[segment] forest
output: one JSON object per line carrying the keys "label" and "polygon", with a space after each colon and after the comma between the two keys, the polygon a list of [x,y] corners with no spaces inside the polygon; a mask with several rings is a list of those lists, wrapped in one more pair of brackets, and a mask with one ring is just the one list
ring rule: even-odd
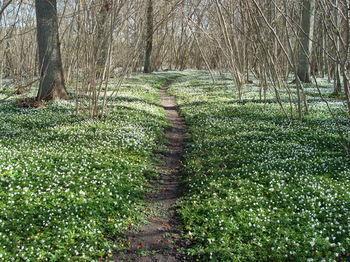
{"label": "forest", "polygon": [[34,0],[0,0],[0,261],[258,261],[350,261],[350,0]]}

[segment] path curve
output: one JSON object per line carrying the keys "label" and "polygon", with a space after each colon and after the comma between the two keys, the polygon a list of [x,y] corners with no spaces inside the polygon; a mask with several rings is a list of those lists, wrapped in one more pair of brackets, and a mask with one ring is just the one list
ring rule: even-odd
{"label": "path curve", "polygon": [[184,150],[184,143],[186,131],[186,126],[183,118],[180,116],[175,97],[168,94],[169,83],[162,87],[160,91],[162,105],[166,111],[167,116],[170,126],[166,131],[166,138],[167,140],[166,149],[162,156],[163,160],[161,165],[157,168],[160,170],[160,177],[153,182],[154,192],[148,195],[147,197],[151,210],[156,210],[156,215],[149,218],[148,223],[141,228],[138,232],[128,234],[128,240],[130,244],[130,248],[127,253],[116,257],[115,261],[139,261],[143,262],[154,261],[164,262],[179,261],[183,260],[182,256],[179,251],[181,230],[179,221],[176,215],[176,204],[181,194],[180,185],[182,164],[181,161]]}

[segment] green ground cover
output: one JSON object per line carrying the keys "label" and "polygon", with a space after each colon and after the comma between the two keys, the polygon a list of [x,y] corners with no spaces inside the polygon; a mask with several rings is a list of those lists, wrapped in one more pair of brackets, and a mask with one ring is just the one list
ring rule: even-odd
{"label": "green ground cover", "polygon": [[74,106],[72,102],[53,103],[44,109],[21,109],[16,107],[13,100],[0,103],[0,261],[91,261],[116,249],[114,238],[120,236],[129,226],[139,223],[144,217],[144,204],[143,197],[148,189],[147,178],[154,175],[154,150],[160,146],[163,140],[163,130],[167,124],[165,118],[163,109],[159,105],[159,93],[157,88],[165,81],[161,76],[137,76],[129,79],[118,92],[118,98],[113,103],[113,110],[106,119],[96,121],[74,116]]}
{"label": "green ground cover", "polygon": [[[259,102],[258,88],[251,84],[244,93],[244,103],[238,103],[235,90],[230,79],[219,78],[215,84],[211,83],[207,74],[199,72],[187,72],[170,90],[176,95],[189,129],[190,138],[185,159],[185,183],[187,187],[186,194],[180,206],[180,211],[188,237],[194,243],[187,252],[201,260],[238,261],[277,261],[334,260],[350,252],[350,161],[345,152],[339,129],[348,143],[350,134],[350,123],[346,116],[344,103],[334,100],[329,100],[329,105],[337,117],[336,121],[332,119],[325,103],[315,96],[310,96],[310,114],[302,121],[291,121],[284,115],[275,101],[273,91],[267,94],[268,103]],[[306,91],[310,93],[319,92],[314,86],[309,86]],[[322,93],[329,93],[329,87],[322,85]],[[289,112],[289,104],[284,102],[285,109]],[[286,98],[288,94],[282,92],[281,97]]]}
{"label": "green ground cover", "polygon": [[[229,77],[218,77],[214,85],[206,72],[190,71],[181,74],[168,72],[146,76],[135,76],[127,80],[114,100],[111,114],[104,120],[91,120],[73,115],[75,105],[71,102],[52,103],[46,109],[18,109],[12,100],[0,104],[0,261],[68,261],[92,261],[124,246],[118,241],[129,227],[141,223],[145,217],[144,195],[149,189],[147,179],[155,175],[155,152],[164,142],[164,129],[167,125],[163,109],[159,105],[159,88],[168,79],[176,79],[170,91],[177,96],[181,111],[186,120],[190,136],[185,157],[185,195],[180,204],[180,212],[188,238],[193,243],[186,252],[199,260],[228,261],[277,261],[334,260],[350,252],[350,161],[344,150],[344,138],[347,144],[350,138],[350,123],[346,116],[344,102],[331,97],[331,85],[321,81],[320,90],[311,85],[305,87],[310,99],[310,114],[302,121],[291,120],[285,116],[276,101],[272,89],[267,94],[265,103],[259,101],[259,88],[252,84],[245,88],[242,104],[237,101],[235,89]],[[287,92],[280,93],[285,111],[290,112]],[[336,118],[332,118],[325,103],[318,96],[319,91],[325,96]],[[0,99],[6,98],[9,91],[0,92]],[[113,90],[112,82],[108,91]]]}

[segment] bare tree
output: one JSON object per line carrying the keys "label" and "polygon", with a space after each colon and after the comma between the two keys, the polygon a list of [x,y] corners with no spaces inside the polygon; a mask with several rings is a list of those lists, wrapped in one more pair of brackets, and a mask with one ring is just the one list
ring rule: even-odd
{"label": "bare tree", "polygon": [[151,73],[152,69],[151,59],[153,46],[153,35],[154,31],[153,20],[153,0],[148,0],[147,4],[146,19],[146,46],[145,50],[144,69],[144,73]]}
{"label": "bare tree", "polygon": [[96,41],[95,52],[97,67],[97,76],[100,77],[103,75],[103,69],[104,69],[108,54],[108,39],[106,31],[109,30],[108,21],[108,17],[111,12],[112,4],[109,0],[103,0],[99,2],[100,6],[98,10],[97,19],[97,37]]}
{"label": "bare tree", "polygon": [[[267,99],[267,90],[274,90],[277,99],[281,99],[280,94],[288,92],[290,116],[294,115],[293,110],[297,109],[300,118],[308,111],[308,97],[302,82],[310,82],[310,76],[327,77],[330,82],[334,78],[335,91],[340,95],[348,97],[349,62],[348,27],[348,10],[349,0],[218,0],[133,0],[88,0],[36,1],[38,30],[37,34],[39,49],[31,45],[35,38],[35,18],[33,14],[34,6],[29,1],[19,0],[5,0],[0,3],[0,56],[1,74],[13,82],[25,85],[37,79],[37,71],[41,72],[41,79],[38,98],[47,100],[67,97],[65,82],[70,86],[79,87],[72,93],[80,102],[79,113],[84,112],[91,106],[90,115],[95,116],[105,111],[101,103],[102,96],[107,102],[110,93],[107,88],[108,78],[121,80],[132,72],[172,69],[182,70],[191,68],[206,69],[212,74],[231,74],[237,91],[237,98],[243,100],[252,79],[259,84],[260,99]],[[288,84],[291,75],[296,76],[296,89]],[[314,20],[320,34],[313,34]],[[38,55],[41,64],[35,62]]]}
{"label": "bare tree", "polygon": [[297,68],[297,73],[299,78],[301,82],[307,83],[311,82],[310,75],[310,64],[309,60],[312,53],[313,41],[314,28],[315,12],[315,0],[302,0],[302,15],[300,27],[300,43],[299,56]]}
{"label": "bare tree", "polygon": [[57,4],[56,0],[36,0],[35,2],[37,21],[37,37],[39,57],[40,75],[40,84],[37,96],[37,100],[43,100],[66,99],[68,96],[65,87],[60,47],[58,25]]}

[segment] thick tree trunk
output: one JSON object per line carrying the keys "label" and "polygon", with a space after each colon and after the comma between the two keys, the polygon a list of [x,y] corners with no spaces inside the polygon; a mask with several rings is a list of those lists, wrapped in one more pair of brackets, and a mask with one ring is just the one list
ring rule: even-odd
{"label": "thick tree trunk", "polygon": [[62,65],[60,48],[58,27],[57,4],[56,0],[36,0],[35,2],[37,22],[37,35],[39,58],[40,76],[41,74],[40,84],[37,96],[37,100],[47,100],[64,99],[68,98],[64,83],[63,69]]}
{"label": "thick tree trunk", "polygon": [[148,0],[147,11],[146,16],[146,47],[145,52],[144,69],[144,73],[151,73],[152,71],[151,59],[153,46],[153,4],[152,0]]}
{"label": "thick tree trunk", "polygon": [[311,58],[313,43],[314,28],[315,12],[315,0],[302,0],[302,17],[301,21],[300,40],[300,46],[298,64],[297,68],[297,72],[299,79],[303,82],[307,83],[311,82],[310,77],[310,63],[309,59]]}

